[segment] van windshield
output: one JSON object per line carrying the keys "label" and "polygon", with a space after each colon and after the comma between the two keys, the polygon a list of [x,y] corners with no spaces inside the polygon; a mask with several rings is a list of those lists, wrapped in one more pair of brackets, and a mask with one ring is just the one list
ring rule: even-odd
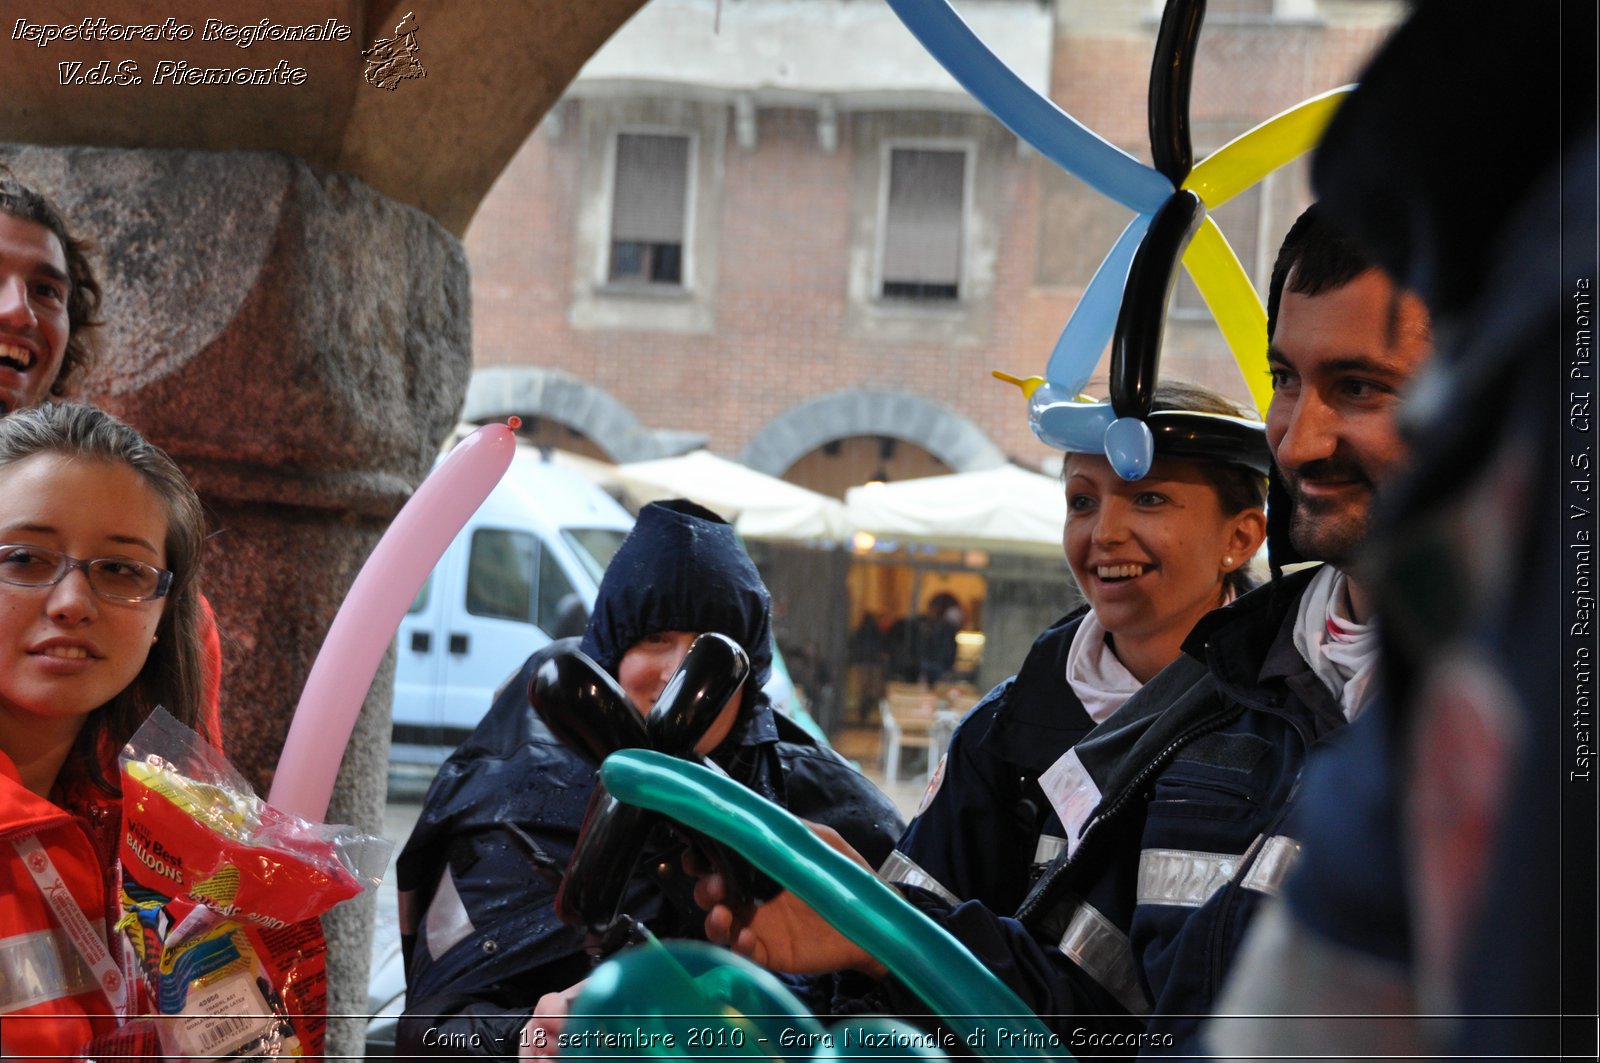
{"label": "van windshield", "polygon": [[605,569],[627,535],[627,530],[612,528],[572,528],[561,528],[561,536],[573,547],[574,551],[597,584],[601,581]]}

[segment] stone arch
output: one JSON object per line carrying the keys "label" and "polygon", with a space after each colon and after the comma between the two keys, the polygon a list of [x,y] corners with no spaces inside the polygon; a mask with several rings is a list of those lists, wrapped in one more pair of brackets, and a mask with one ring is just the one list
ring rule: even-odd
{"label": "stone arch", "polygon": [[551,368],[504,366],[479,369],[472,373],[461,416],[464,421],[479,422],[501,419],[512,414],[535,415],[565,424],[583,433],[618,463],[670,457],[705,445],[707,437],[701,433],[651,429],[645,426],[630,409],[605,390],[568,373]]}
{"label": "stone arch", "polygon": [[749,467],[778,477],[808,452],[835,440],[861,435],[880,435],[908,441],[922,447],[959,473],[996,467],[1007,462],[1004,453],[971,420],[933,401],[906,392],[847,389],[802,402],[773,419],[748,442],[739,459]]}

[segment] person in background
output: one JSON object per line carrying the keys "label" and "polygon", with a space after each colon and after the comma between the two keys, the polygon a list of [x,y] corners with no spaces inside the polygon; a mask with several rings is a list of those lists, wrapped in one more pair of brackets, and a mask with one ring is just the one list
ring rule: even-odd
{"label": "person in background", "polygon": [[849,709],[855,722],[872,722],[876,720],[878,704],[884,693],[888,655],[887,639],[877,615],[868,609],[852,632],[849,645],[850,679],[848,686],[851,696]]}
{"label": "person in background", "polygon": [[1308,766],[1296,825],[1306,855],[1274,905],[1256,920],[1206,1038],[1218,1058],[1595,1058],[1595,789],[1581,745],[1575,669],[1595,643],[1576,553],[1592,535],[1592,417],[1597,158],[1593,5],[1554,5],[1508,20],[1496,5],[1469,0],[1416,4],[1337,114],[1312,162],[1312,182],[1333,217],[1429,305],[1441,344],[1403,424],[1415,456],[1404,478],[1388,491],[1374,527],[1370,576],[1384,629],[1382,693],[1344,740]]}
{"label": "person in background", "polygon": [[[0,957],[0,1057],[10,1060],[79,1057],[90,1038],[114,1026],[115,1000],[100,988],[117,971],[121,945],[109,936],[120,913],[115,871],[121,824],[117,754],[154,707],[161,706],[181,722],[204,731],[198,578],[205,525],[200,502],[176,464],[132,429],[92,406],[50,403],[14,411],[0,421],[0,725]],[[83,939],[68,936],[64,924],[86,920],[95,932]],[[65,890],[43,888],[58,877]]]}
{"label": "person in background", "polygon": [[920,662],[918,668],[920,682],[928,684],[936,684],[951,677],[955,665],[957,653],[956,637],[964,623],[964,611],[955,596],[947,592],[940,592],[930,599],[923,615],[919,620],[917,641]]}
{"label": "person in background", "polygon": [[[396,1047],[401,1053],[456,1052],[473,1043],[478,1053],[514,1059],[535,1011],[557,1019],[590,966],[581,931],[563,925],[553,910],[557,879],[570,857],[597,774],[593,766],[558,741],[530,707],[527,692],[543,651],[506,684],[478,729],[441,768],[398,863],[402,941],[407,957],[408,1000]],[[735,640],[750,657],[751,674],[696,747],[736,780],[801,817],[831,826],[874,862],[886,858],[903,826],[890,801],[838,756],[772,709],[761,687],[769,675],[772,657],[769,594],[730,524],[686,499],[647,505],[605,573],[580,649],[614,678],[641,714],[652,708],[698,633],[717,632]],[[702,919],[691,898],[693,882],[670,860],[631,879],[621,907],[661,937],[702,937]]]}
{"label": "person in background", "polygon": [[101,302],[101,292],[89,259],[90,244],[71,235],[59,211],[45,198],[0,166],[0,415],[37,405],[48,397],[62,397],[91,359],[90,334]]}

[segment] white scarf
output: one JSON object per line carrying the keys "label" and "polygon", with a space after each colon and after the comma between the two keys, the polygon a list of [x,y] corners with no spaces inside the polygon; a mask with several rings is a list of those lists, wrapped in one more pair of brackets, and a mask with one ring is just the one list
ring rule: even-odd
{"label": "white scarf", "polygon": [[1350,619],[1348,613],[1345,574],[1331,565],[1324,565],[1309,583],[1301,599],[1294,635],[1294,645],[1316,675],[1339,701],[1347,720],[1354,720],[1368,702],[1379,656],[1379,642],[1376,623],[1361,624]]}
{"label": "white scarf", "polygon": [[[1085,614],[1069,649],[1065,679],[1095,723],[1102,723],[1118,710],[1142,685],[1116,656],[1108,641],[1108,633],[1092,610]],[[1237,595],[1230,588],[1225,591],[1219,607],[1229,605]]]}
{"label": "white scarf", "polygon": [[1107,643],[1107,631],[1091,610],[1080,624],[1069,649],[1065,679],[1094,722],[1101,723],[1111,716],[1141,685],[1116,656]]}

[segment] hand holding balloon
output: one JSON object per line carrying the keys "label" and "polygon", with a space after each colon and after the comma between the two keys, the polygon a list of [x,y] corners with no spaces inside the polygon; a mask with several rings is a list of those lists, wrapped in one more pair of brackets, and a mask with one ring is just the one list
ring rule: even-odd
{"label": "hand holding balloon", "polygon": [[1050,1043],[1050,1035],[1008,987],[987,970],[956,940],[869,871],[834,851],[794,816],[735,783],[695,765],[642,750],[616,753],[602,768],[602,780],[619,799],[651,807],[723,841],[782,884],[848,938],[860,944],[939,1014],[960,1018],[995,1046],[992,1056],[1067,1059],[1065,1052],[1032,1047]]}
{"label": "hand holding balloon", "polygon": [[[720,874],[696,868],[686,861],[686,868],[699,873],[694,892],[695,902],[708,912],[705,924],[706,938],[766,968],[796,974],[817,974],[853,969],[880,979],[887,971],[880,962],[842,934],[790,891],[783,892],[756,906],[741,902],[729,892],[729,886]],[[874,869],[835,830],[825,825],[807,822],[806,826],[833,849],[870,873]]]}
{"label": "hand holding balloon", "polygon": [[[700,761],[695,748],[748,676],[749,658],[735,642],[719,634],[706,632],[696,639],[645,719],[614,679],[593,661],[570,645],[552,647],[534,670],[528,693],[531,706],[563,742],[596,765],[618,749],[650,748],[669,755]],[[659,817],[614,800],[601,783],[594,791],[554,905],[563,921],[606,938],[619,919],[620,907],[633,869]],[[703,845],[715,865],[733,881],[740,897],[767,896],[774,890],[770,882],[708,840],[690,838],[691,843]]]}
{"label": "hand holding balloon", "polygon": [[[617,1058],[616,1039],[620,1034],[639,1046],[631,1052],[634,1059],[746,1058],[771,1063],[830,1063],[864,1059],[860,1044],[871,1043],[870,1058],[877,1061],[912,1060],[941,1063],[947,1059],[926,1034],[898,1020],[852,1017],[825,1030],[793,993],[770,973],[734,955],[701,942],[675,940],[649,943],[614,957],[588,979],[558,1032],[567,1034],[563,1058]],[[556,1036],[545,1029],[546,1054],[552,1054]],[[524,1051],[524,1058],[539,1058],[539,1054]],[[544,1028],[529,1024],[535,1036]]]}

